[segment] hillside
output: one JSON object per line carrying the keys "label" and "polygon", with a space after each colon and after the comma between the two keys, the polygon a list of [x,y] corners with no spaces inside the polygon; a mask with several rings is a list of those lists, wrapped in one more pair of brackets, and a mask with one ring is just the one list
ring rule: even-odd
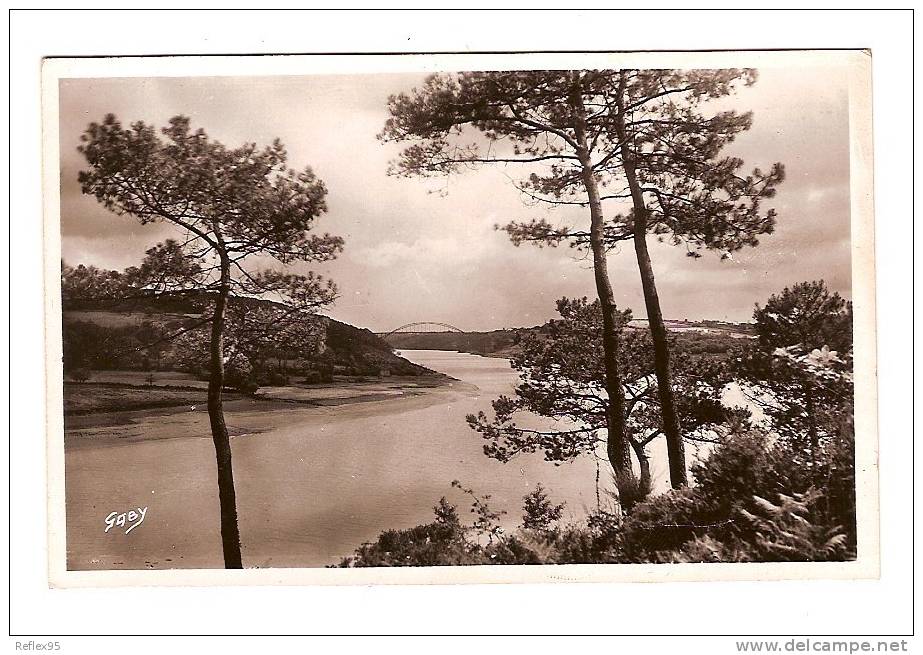
{"label": "hillside", "polygon": [[497,330],[488,332],[441,332],[395,333],[387,337],[388,343],[397,350],[404,349],[443,350],[465,352],[486,356],[505,357],[512,355],[520,339],[519,330]]}
{"label": "hillside", "polygon": [[[203,305],[202,298],[142,298],[116,303],[87,302],[65,303],[63,313],[64,371],[80,368],[99,370],[174,370],[200,374],[189,363],[188,341],[177,345],[177,340],[168,337],[192,326],[200,319]],[[264,353],[259,367],[260,385],[284,383],[282,378],[299,377],[305,382],[331,382],[334,377],[389,376],[418,376],[433,372],[395,355],[390,345],[372,332],[319,315],[307,319],[313,323],[303,328],[318,335],[315,347],[309,350],[278,348]],[[275,305],[268,301],[242,298],[232,300],[245,308]]]}

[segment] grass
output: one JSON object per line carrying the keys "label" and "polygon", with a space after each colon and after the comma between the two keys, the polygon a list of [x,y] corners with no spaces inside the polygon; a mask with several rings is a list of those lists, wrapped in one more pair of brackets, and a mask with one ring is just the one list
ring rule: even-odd
{"label": "grass", "polygon": [[[65,415],[78,415],[102,412],[124,411],[182,406],[204,405],[207,400],[207,392],[203,389],[176,387],[141,387],[112,383],[96,383],[92,382],[78,383],[64,382],[64,401]],[[226,393],[225,398],[230,400],[230,395]]]}

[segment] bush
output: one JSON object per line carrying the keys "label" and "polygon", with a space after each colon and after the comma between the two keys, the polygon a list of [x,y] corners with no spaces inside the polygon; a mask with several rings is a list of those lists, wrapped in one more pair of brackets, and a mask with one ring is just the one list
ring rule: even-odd
{"label": "bush", "polygon": [[304,377],[303,384],[319,384],[325,381],[320,371],[314,370],[309,370],[304,373]]}
{"label": "bush", "polygon": [[482,557],[476,544],[470,543],[467,538],[467,529],[461,524],[456,509],[443,497],[434,508],[436,518],[433,522],[404,530],[389,530],[382,533],[374,543],[363,544],[353,555],[340,561],[339,568],[390,566],[430,566],[476,564],[482,563]]}
{"label": "bush", "polygon": [[237,366],[227,366],[225,371],[224,382],[224,386],[229,388],[234,389],[246,394],[254,394],[259,388],[259,383],[254,377],[252,368],[246,365],[241,365]]}
{"label": "bush", "polygon": [[589,514],[584,524],[567,526],[556,535],[556,544],[557,552],[556,563],[604,563],[617,561],[616,552],[622,519],[619,514],[602,510]]}
{"label": "bush", "polygon": [[271,371],[262,375],[256,382],[260,386],[287,386],[290,382],[289,376],[278,371]]}
{"label": "bush", "polygon": [[476,516],[472,525],[465,525],[459,519],[457,508],[442,498],[434,508],[435,521],[404,530],[389,530],[382,533],[374,543],[363,544],[354,555],[341,560],[339,567],[406,566],[434,566],[453,565],[591,563],[613,561],[620,519],[617,514],[600,511],[590,515],[585,523],[560,527],[556,525],[563,513],[564,504],[552,504],[541,485],[523,498],[523,523],[513,534],[507,535],[496,522],[504,512],[492,510],[488,504],[490,496],[478,496],[455,480],[452,485],[472,497],[471,512]]}
{"label": "bush", "polygon": [[619,536],[618,559],[625,562],[754,561],[800,561],[843,560],[855,558],[855,522],[843,508],[854,507],[848,500],[839,500],[843,488],[853,484],[854,470],[851,460],[841,456],[838,469],[832,470],[827,485],[819,489],[812,484],[811,473],[798,464],[784,443],[769,443],[765,434],[753,431],[734,436],[717,448],[707,460],[692,469],[697,486],[669,492],[638,505],[625,521]]}
{"label": "bush", "polygon": [[90,369],[83,367],[79,367],[70,371],[68,375],[72,381],[83,383],[90,379],[91,375]]}
{"label": "bush", "polygon": [[618,535],[617,546],[619,552],[618,559],[627,562],[645,562],[658,561],[662,555],[676,550],[704,530],[695,527],[702,518],[702,506],[694,495],[692,490],[687,488],[673,491],[651,498],[635,507],[622,525]]}
{"label": "bush", "polygon": [[748,533],[748,539],[733,534],[721,541],[709,535],[698,537],[685,544],[669,557],[670,562],[768,562],[799,561],[841,561],[855,558],[855,553],[850,549],[847,536],[839,526],[828,526],[812,523],[813,514],[812,509],[820,494],[813,490],[807,494],[779,495],[776,504],[758,496],[753,497],[753,512],[738,507],[737,513]]}
{"label": "bush", "polygon": [[551,503],[545,490],[539,483],[535,490],[524,496],[522,523],[524,529],[547,531],[561,518],[565,504],[555,505]]}

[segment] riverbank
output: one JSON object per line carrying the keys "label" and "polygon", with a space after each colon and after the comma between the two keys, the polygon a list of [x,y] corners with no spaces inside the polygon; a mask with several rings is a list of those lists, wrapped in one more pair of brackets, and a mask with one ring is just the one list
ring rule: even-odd
{"label": "riverbank", "polygon": [[[176,372],[160,372],[155,379],[152,374],[130,371],[106,371],[96,374],[92,382],[64,382],[64,413],[67,418],[103,413],[204,405],[207,398],[207,383]],[[449,385],[458,381],[445,375],[434,373],[418,376],[394,376],[374,378],[339,378],[330,383],[291,385],[259,388],[253,396],[225,390],[224,397],[226,403],[248,400],[300,403],[312,405],[335,405],[384,399],[423,392],[428,389]]]}
{"label": "riverbank", "polygon": [[[115,383],[67,383],[65,387],[65,443],[87,438],[98,444],[107,441],[127,443],[153,439],[170,439],[182,436],[210,436],[207,421],[206,392],[205,388],[168,386],[139,387]],[[349,405],[349,410],[337,413],[344,416],[360,416],[366,412],[379,413],[389,411],[380,404],[402,401],[393,411],[426,406],[444,399],[444,393],[475,395],[477,388],[445,375],[434,374],[425,376],[402,377],[302,386],[268,387],[251,396],[228,392],[224,393],[224,408],[231,436],[257,433],[278,424],[277,415],[287,415],[295,419],[313,408],[318,416],[331,413],[318,410]],[[180,431],[180,426],[191,429],[200,418],[206,422],[195,432]],[[142,432],[131,427],[144,424],[145,428]],[[366,404],[376,405],[364,409],[357,406]],[[158,420],[163,425],[149,423]]]}

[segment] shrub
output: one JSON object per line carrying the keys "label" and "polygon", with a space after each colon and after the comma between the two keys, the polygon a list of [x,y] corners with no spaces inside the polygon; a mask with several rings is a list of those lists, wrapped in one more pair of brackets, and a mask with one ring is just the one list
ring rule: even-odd
{"label": "shrub", "polygon": [[425,566],[458,565],[483,563],[480,548],[467,539],[467,530],[460,522],[456,508],[443,497],[434,508],[435,520],[430,523],[403,530],[389,530],[380,534],[376,542],[364,544],[352,556],[342,559],[338,567],[345,568],[388,566]]}
{"label": "shrub", "polygon": [[617,499],[621,508],[626,512],[631,512],[634,507],[648,497],[652,490],[650,477],[646,476],[636,477],[632,474],[619,473],[614,475],[614,481],[618,490]]}
{"label": "shrub", "polygon": [[618,514],[602,511],[591,514],[585,522],[561,527],[556,525],[563,513],[564,504],[553,504],[541,484],[523,498],[523,524],[512,534],[506,534],[496,523],[505,512],[492,510],[487,503],[490,495],[480,496],[453,480],[453,486],[472,498],[471,511],[475,516],[472,525],[462,524],[456,508],[443,497],[434,508],[435,518],[433,522],[402,530],[389,530],[381,533],[375,542],[364,544],[351,556],[341,560],[339,567],[468,565],[475,564],[529,564],[590,563],[615,561],[614,553],[620,520]]}
{"label": "shrub", "polygon": [[259,383],[254,377],[252,368],[245,363],[237,365],[226,365],[224,380],[224,386],[229,388],[234,389],[246,394],[254,394],[259,387]]}
{"label": "shrub", "polygon": [[83,367],[79,367],[70,371],[69,376],[72,381],[83,383],[90,379],[91,375],[91,371],[87,368]]}
{"label": "shrub", "polygon": [[638,505],[625,521],[619,534],[618,559],[626,562],[727,561],[799,561],[842,560],[855,558],[855,524],[841,508],[855,506],[840,498],[854,479],[852,461],[842,456],[823,489],[812,486],[812,473],[797,463],[785,443],[770,443],[764,433],[753,431],[735,436],[717,448],[707,460],[691,469],[698,486],[669,492]]}
{"label": "shrub", "polygon": [[522,523],[524,529],[543,531],[548,531],[562,516],[565,505],[561,504],[556,505],[552,503],[542,485],[538,484],[535,490],[524,496]]}
{"label": "shrub", "polygon": [[557,563],[604,563],[617,561],[616,551],[622,520],[620,514],[603,510],[589,514],[585,523],[568,526],[557,535]]}
{"label": "shrub", "polygon": [[319,384],[325,381],[321,372],[316,370],[308,370],[304,372],[304,377],[303,384]]}
{"label": "shrub", "polygon": [[635,507],[623,523],[618,534],[617,544],[619,560],[627,562],[644,562],[657,561],[662,553],[674,551],[705,529],[699,527],[703,514],[712,514],[712,512],[703,512],[703,507],[692,490],[687,488],[673,491],[651,498]]}
{"label": "shrub", "polygon": [[256,383],[260,386],[287,386],[290,382],[289,376],[278,371],[271,371],[260,376]]}
{"label": "shrub", "polygon": [[805,494],[779,495],[776,504],[757,495],[752,498],[752,511],[738,507],[737,513],[749,532],[748,539],[735,534],[721,542],[710,536],[698,537],[679,548],[669,559],[674,562],[761,562],[846,560],[854,558],[854,552],[850,549],[847,536],[840,526],[819,525],[811,521],[814,517],[812,509],[820,495],[818,491],[812,490]]}

